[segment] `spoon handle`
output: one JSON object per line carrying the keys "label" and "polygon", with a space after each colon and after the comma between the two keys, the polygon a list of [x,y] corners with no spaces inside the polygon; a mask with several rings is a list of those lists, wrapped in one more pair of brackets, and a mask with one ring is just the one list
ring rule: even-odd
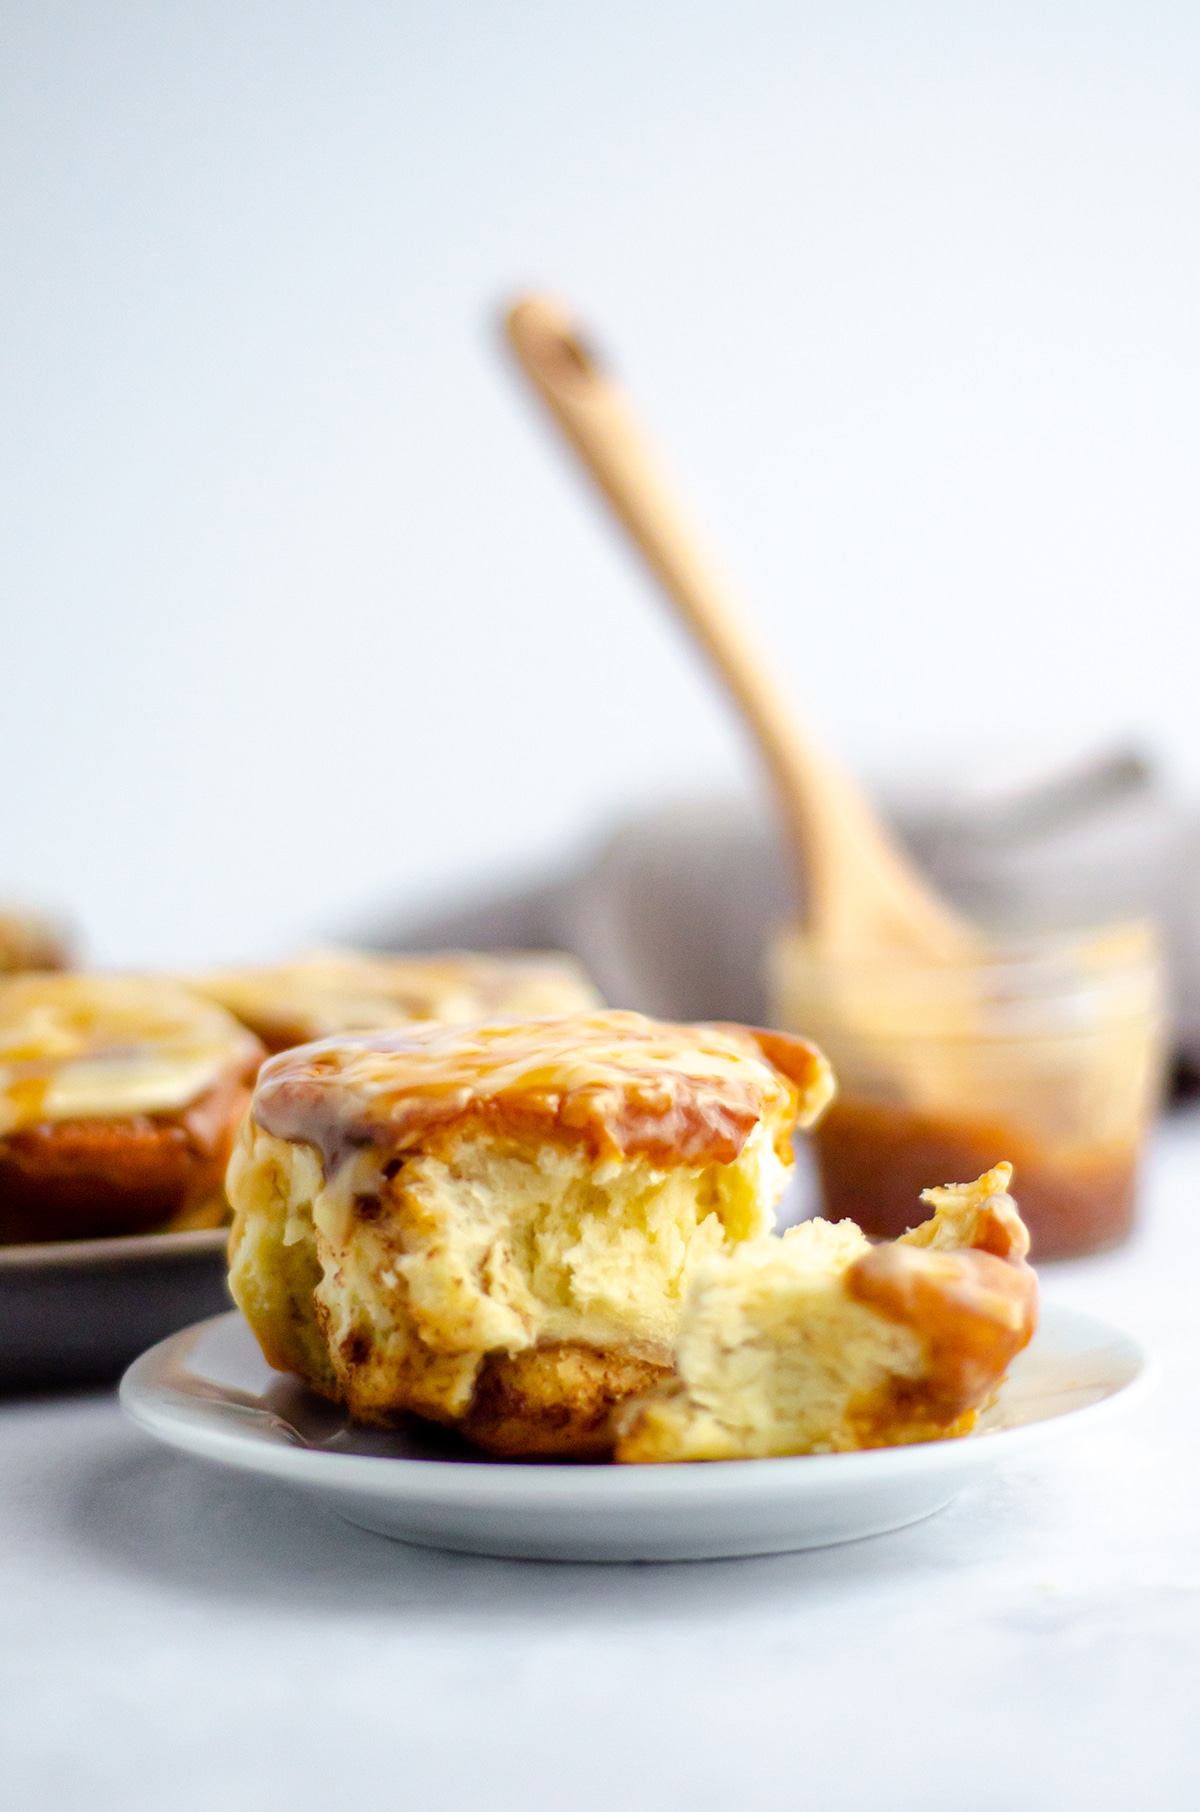
{"label": "spoon handle", "polygon": [[804,899],[809,930],[827,947],[864,953],[898,943],[937,958],[959,951],[969,936],[966,927],[918,877],[851,778],[803,731],[783,690],[744,629],[743,622],[620,388],[607,376],[565,312],[546,298],[531,295],[516,302],[506,316],[507,335],[519,363],[735,702],[769,770],[779,801],[800,899]]}

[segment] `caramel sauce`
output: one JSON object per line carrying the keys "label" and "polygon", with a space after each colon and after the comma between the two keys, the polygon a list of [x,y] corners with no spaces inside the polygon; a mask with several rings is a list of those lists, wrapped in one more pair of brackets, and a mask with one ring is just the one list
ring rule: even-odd
{"label": "caramel sauce", "polygon": [[1022,1259],[1010,1260],[983,1250],[944,1251],[892,1243],[876,1247],[854,1263],[846,1274],[846,1289],[852,1297],[893,1320],[908,1326],[928,1343],[929,1374],[920,1387],[922,1406],[933,1424],[951,1423],[984,1401],[1017,1353],[1027,1344],[1036,1326],[1037,1282],[1035,1273]]}
{"label": "caramel sauce", "polygon": [[1129,1233],[1134,1209],[1138,1153],[1130,1143],[1055,1149],[1013,1126],[930,1116],[892,1105],[851,1099],[836,1101],[813,1134],[827,1219],[852,1218],[871,1236],[895,1239],[920,1218],[920,1191],[989,1169],[1001,1159],[1011,1159],[1015,1174],[1014,1191],[1037,1260],[1082,1255],[1112,1245]]}
{"label": "caramel sauce", "polygon": [[479,1118],[527,1136],[584,1141],[599,1159],[640,1155],[664,1166],[733,1162],[760,1121],[769,1123],[781,1157],[790,1162],[790,1135],[797,1116],[807,1125],[833,1092],[826,1060],[805,1041],[779,1034],[756,1035],[743,1027],[666,1025],[633,1012],[611,1011],[560,1018],[466,1026],[426,1023],[395,1030],[342,1036],[274,1057],[261,1070],[252,1112],[259,1127],[278,1138],[309,1143],[321,1149],[328,1174],[351,1148],[372,1144],[394,1149],[412,1148],[436,1129]]}

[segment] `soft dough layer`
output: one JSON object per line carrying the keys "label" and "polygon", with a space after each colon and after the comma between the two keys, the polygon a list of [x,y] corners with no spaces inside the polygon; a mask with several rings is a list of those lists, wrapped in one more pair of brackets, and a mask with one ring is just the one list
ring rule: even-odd
{"label": "soft dough layer", "polygon": [[726,1247],[769,1230],[790,1160],[789,1136],[799,1114],[810,1120],[831,1092],[827,1065],[799,1040],[774,1048],[802,1080],[791,1081],[743,1029],[664,1027],[634,1014],[604,1013],[519,1027],[434,1028],[399,1039],[332,1040],[266,1066],[230,1167],[227,1185],[237,1213],[231,1248],[231,1287],[273,1365],[296,1372],[363,1421],[385,1423],[407,1410],[455,1425],[491,1452],[588,1456],[611,1449],[610,1412],[617,1403],[649,1386],[672,1365],[680,1306],[695,1267]]}
{"label": "soft dough layer", "polygon": [[1036,1324],[1036,1280],[1025,1260],[1029,1238],[1007,1189],[1012,1167],[1002,1163],[973,1184],[926,1191],[923,1199],[936,1209],[933,1218],[892,1244],[872,1247],[853,1222],[808,1222],[775,1239],[755,1239],[698,1265],[680,1319],[676,1376],[622,1411],[616,1459],[628,1462],[726,1459],[848,1450],[942,1438],[967,1432],[1002,1382],[1008,1363],[1029,1340]]}
{"label": "soft dough layer", "polygon": [[[230,1286],[274,1364],[298,1373],[348,1405],[356,1420],[383,1421],[406,1409],[449,1423],[469,1416],[484,1356],[566,1343],[669,1368],[678,1312],[688,1278],[698,1259],[769,1226],[785,1172],[769,1140],[751,1140],[735,1164],[665,1170],[640,1159],[598,1168],[585,1151],[546,1144],[527,1150],[485,1131],[465,1132],[402,1162],[390,1178],[380,1153],[359,1154],[327,1188],[313,1154],[247,1125],[227,1185],[239,1212]],[[653,1371],[633,1379],[635,1390],[652,1381]]]}

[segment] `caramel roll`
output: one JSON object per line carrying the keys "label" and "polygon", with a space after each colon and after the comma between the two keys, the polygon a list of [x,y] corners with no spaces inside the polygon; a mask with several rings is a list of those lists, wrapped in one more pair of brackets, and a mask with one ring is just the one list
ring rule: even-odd
{"label": "caramel roll", "polygon": [[0,981],[0,1241],[11,1243],[102,1237],[176,1225],[217,1225],[224,1216],[223,1169],[263,1051],[255,1038],[220,1008],[164,981],[138,977],[37,974]]}
{"label": "caramel roll", "polygon": [[704,1256],[768,1230],[792,1160],[791,1134],[819,1114],[834,1086],[825,1060],[801,1039],[760,1037],[746,1028],[668,1025],[626,1011],[454,1027],[438,1023],[336,1038],[277,1056],[264,1065],[228,1174],[235,1214],[230,1284],[272,1364],[295,1372],[365,1421],[386,1423],[412,1411],[456,1427],[496,1454],[591,1456],[611,1443],[611,1408],[671,1368],[680,1303],[691,1271]]}
{"label": "caramel roll", "polygon": [[438,1020],[461,1023],[503,1016],[524,1018],[584,1012],[600,1004],[594,989],[574,959],[560,953],[448,953],[391,957],[351,951],[330,951],[278,966],[234,968],[207,972],[186,978],[188,986],[221,1004],[243,1022],[272,1053],[341,1033],[398,1027],[411,1021]]}

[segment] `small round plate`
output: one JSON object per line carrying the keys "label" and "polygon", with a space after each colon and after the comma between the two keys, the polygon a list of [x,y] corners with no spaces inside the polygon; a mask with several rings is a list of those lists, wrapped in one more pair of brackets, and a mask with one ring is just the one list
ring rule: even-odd
{"label": "small round plate", "polygon": [[196,1456],[294,1484],[360,1526],[410,1543],[487,1554],[562,1560],[677,1560],[745,1556],[829,1545],[903,1527],[944,1507],[974,1475],[993,1468],[1035,1441],[1058,1437],[1132,1401],[1149,1382],[1150,1362],[1136,1342],[1109,1323],[1065,1308],[1046,1306],[1036,1339],[1016,1363],[982,1430],[963,1439],[845,1454],[669,1465],[518,1464],[489,1461],[423,1424],[397,1434],[352,1427],[341,1411],[267,1366],[246,1322],[234,1312],[175,1335],[136,1360],[121,1384],[121,1400],[130,1417],[159,1439]]}
{"label": "small round plate", "polygon": [[227,1308],[226,1269],[227,1227],[88,1240],[0,1247],[0,1389],[114,1381],[136,1355],[175,1330]]}

